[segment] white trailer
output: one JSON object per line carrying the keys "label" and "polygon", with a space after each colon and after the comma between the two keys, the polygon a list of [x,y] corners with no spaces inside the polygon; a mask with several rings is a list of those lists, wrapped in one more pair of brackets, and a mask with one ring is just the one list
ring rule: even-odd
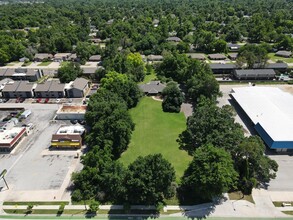
{"label": "white trailer", "polygon": [[26,118],[32,113],[31,110],[25,110],[20,116],[20,118]]}

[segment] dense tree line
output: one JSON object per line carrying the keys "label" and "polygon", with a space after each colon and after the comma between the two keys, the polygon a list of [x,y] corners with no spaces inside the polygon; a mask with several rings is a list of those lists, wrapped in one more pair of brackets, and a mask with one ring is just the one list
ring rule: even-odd
{"label": "dense tree line", "polygon": [[[50,0],[43,3],[21,4],[20,3],[1,5],[0,12],[1,17],[0,26],[0,63],[16,60],[25,55],[30,58],[37,52],[47,52],[51,53],[62,52],[77,52],[83,62],[91,55],[95,53],[102,54],[104,58],[110,57],[117,52],[117,48],[127,49],[131,52],[138,52],[146,55],[153,54],[161,54],[167,51],[183,53],[188,52],[192,45],[197,51],[212,52],[227,52],[226,42],[235,42],[243,40],[254,43],[266,42],[273,44],[274,48],[292,50],[293,46],[292,34],[293,30],[292,13],[292,1],[287,0],[269,1],[260,0],[256,1],[247,0],[225,1],[220,0],[196,1],[168,1],[164,0],[158,1],[143,1],[125,0],[121,1],[97,0],[84,1],[70,0],[62,1]],[[99,46],[90,47],[85,44],[91,43],[89,34],[93,26],[99,31],[94,32],[95,37],[108,42],[106,50],[100,50]],[[165,40],[170,36],[178,36],[182,41],[176,45]],[[16,49],[17,53],[11,52],[2,44],[13,44]],[[80,48],[85,49],[84,54]]]}

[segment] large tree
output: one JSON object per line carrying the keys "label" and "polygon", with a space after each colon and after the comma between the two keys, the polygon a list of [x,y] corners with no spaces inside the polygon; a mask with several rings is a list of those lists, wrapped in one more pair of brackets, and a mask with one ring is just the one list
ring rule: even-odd
{"label": "large tree", "polygon": [[143,81],[146,73],[146,68],[142,59],[141,55],[138,53],[131,53],[127,55],[126,60],[126,68],[127,72],[135,82],[139,82]]}
{"label": "large tree", "polygon": [[185,150],[192,154],[199,147],[206,144],[211,144],[220,148],[224,148],[230,152],[242,141],[244,137],[241,125],[234,122],[234,113],[232,107],[227,105],[221,108],[216,105],[213,100],[205,99],[201,99],[201,100],[196,107],[194,113],[187,120],[187,129],[180,134],[178,141],[180,145],[180,148]]}
{"label": "large tree", "polygon": [[238,174],[234,169],[233,162],[230,154],[223,149],[215,147],[211,145],[204,145],[197,149],[194,153],[194,158],[185,172],[181,180],[181,184],[179,190],[179,195],[181,202],[186,203],[200,202],[207,201],[211,201],[215,197],[219,196],[223,193],[231,189],[236,187]]}
{"label": "large tree", "polygon": [[169,198],[173,196],[175,192],[173,185],[175,181],[175,171],[172,165],[167,160],[163,158],[161,154],[156,154],[154,155],[149,155],[145,157],[138,157],[134,162],[129,165],[125,183],[126,191],[126,199],[130,204],[147,205],[157,205],[160,203],[162,203],[165,198]]}
{"label": "large tree", "polygon": [[82,71],[79,64],[78,63],[74,63],[70,62],[71,63],[67,63],[59,68],[58,71],[58,77],[62,83],[69,83],[69,82],[74,80],[78,77],[82,75]]}
{"label": "large tree", "polygon": [[250,194],[253,187],[258,186],[256,185],[261,185],[265,186],[270,180],[276,178],[276,173],[278,169],[278,164],[267,156],[265,154],[265,146],[262,140],[257,136],[251,136],[246,138],[237,146],[233,155],[235,162],[235,166],[240,176],[239,187],[245,194]]}
{"label": "large tree", "polygon": [[116,72],[113,71],[106,74],[106,75],[101,81],[101,89],[106,89],[115,93],[123,99],[127,104],[128,108],[131,108],[136,106],[142,94],[139,88],[135,82],[125,74],[120,74]]}
{"label": "large tree", "polygon": [[177,83],[175,82],[169,82],[162,92],[163,100],[162,105],[163,111],[168,112],[180,112],[181,106],[181,105],[183,102],[184,98],[182,93],[179,88]]}
{"label": "large tree", "polygon": [[123,183],[125,178],[126,170],[118,161],[112,161],[110,153],[95,146],[91,151],[89,151],[86,155],[82,157],[82,163],[85,167],[78,173],[74,173],[72,177],[74,185],[74,190],[72,194],[72,200],[77,201],[94,199],[103,202],[120,202],[124,195],[125,189]]}
{"label": "large tree", "polygon": [[127,110],[125,102],[116,94],[107,90],[100,90],[90,98],[90,100],[85,117],[88,125],[91,126],[91,130],[86,139],[87,143],[90,147],[96,146],[96,145],[104,149],[107,149],[113,154],[114,158],[118,158],[127,148],[130,141],[131,135],[134,128],[134,124]]}

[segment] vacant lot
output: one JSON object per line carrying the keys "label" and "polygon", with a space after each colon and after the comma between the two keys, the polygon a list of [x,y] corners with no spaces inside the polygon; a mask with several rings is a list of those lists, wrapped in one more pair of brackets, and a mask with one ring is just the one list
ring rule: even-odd
{"label": "vacant lot", "polygon": [[135,129],[133,133],[130,145],[127,151],[122,156],[121,161],[126,165],[132,162],[139,156],[145,156],[150,154],[161,153],[166,159],[172,163],[176,171],[177,182],[183,174],[192,158],[184,151],[180,150],[176,140],[178,136],[185,128],[186,120],[183,113],[165,113],[162,111],[161,102],[156,101],[149,97],[145,97],[140,102],[136,108],[131,110],[131,115],[135,124]]}

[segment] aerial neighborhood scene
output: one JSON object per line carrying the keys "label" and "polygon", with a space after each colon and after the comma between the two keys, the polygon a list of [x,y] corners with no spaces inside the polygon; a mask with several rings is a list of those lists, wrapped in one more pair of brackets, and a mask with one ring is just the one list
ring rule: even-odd
{"label": "aerial neighborhood scene", "polygon": [[101,0],[0,0],[0,219],[164,219],[293,219],[293,12],[293,0],[285,0]]}

